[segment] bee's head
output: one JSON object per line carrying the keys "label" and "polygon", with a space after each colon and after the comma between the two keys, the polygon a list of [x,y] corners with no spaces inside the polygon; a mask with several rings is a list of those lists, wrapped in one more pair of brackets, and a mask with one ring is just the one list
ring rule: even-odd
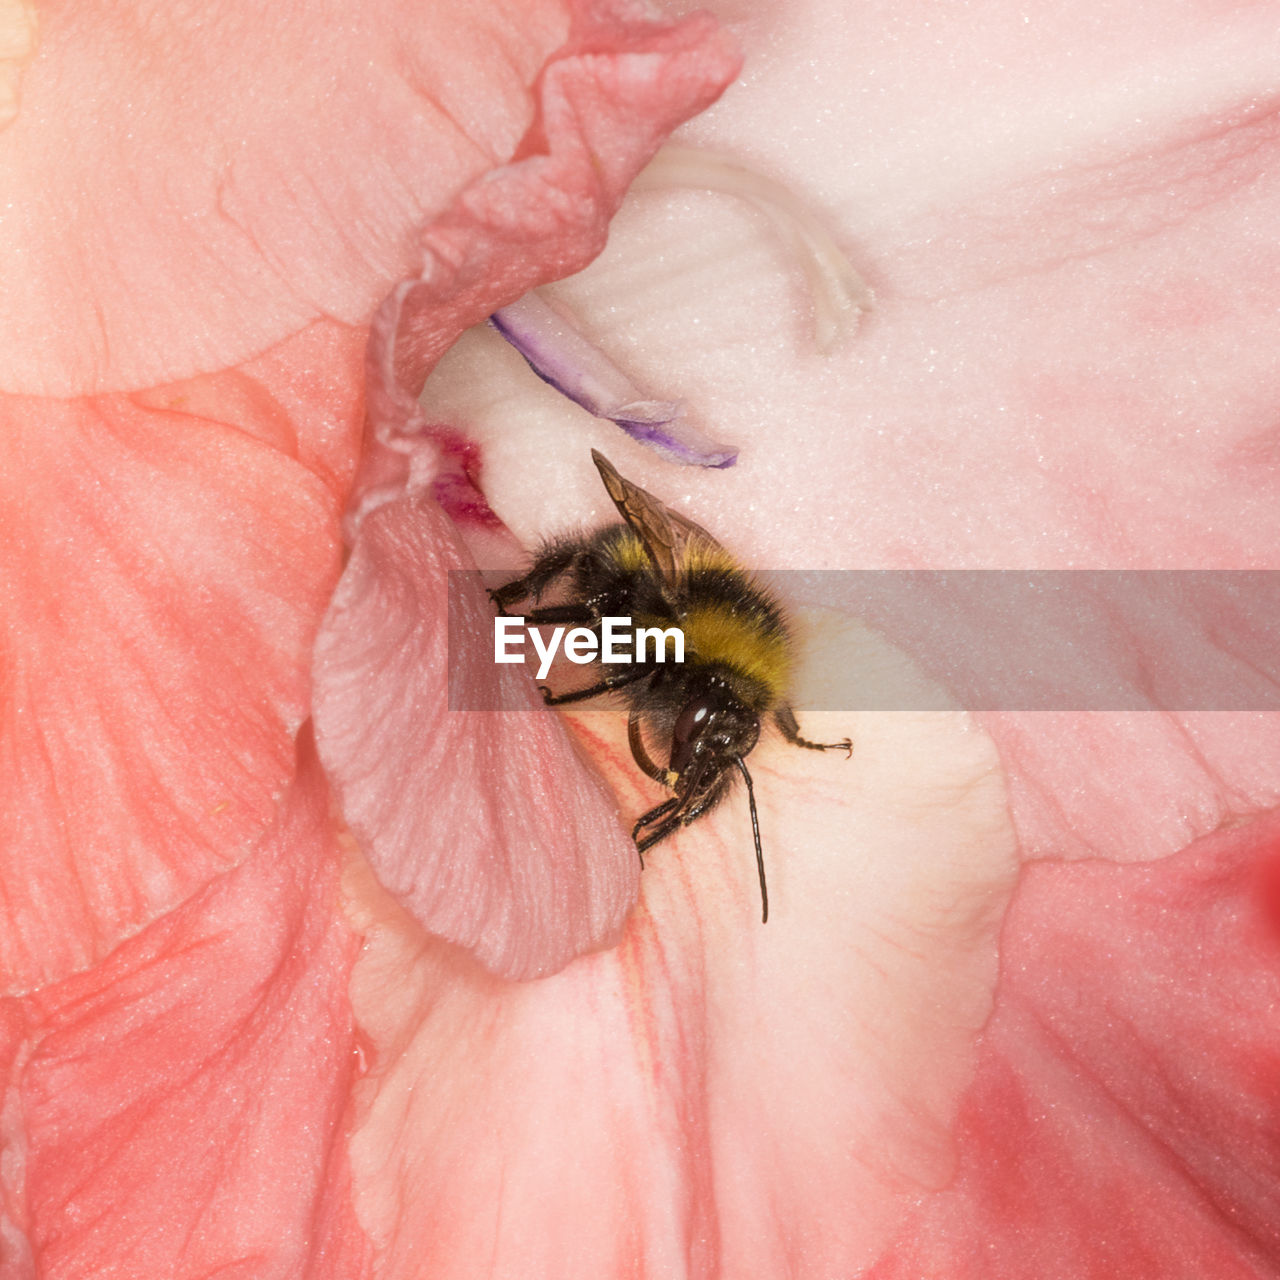
{"label": "bee's head", "polygon": [[696,689],[677,717],[672,734],[670,770],[678,779],[676,790],[686,795],[707,789],[728,769],[753,749],[759,737],[760,723],[758,714],[738,698],[723,679],[713,676]]}

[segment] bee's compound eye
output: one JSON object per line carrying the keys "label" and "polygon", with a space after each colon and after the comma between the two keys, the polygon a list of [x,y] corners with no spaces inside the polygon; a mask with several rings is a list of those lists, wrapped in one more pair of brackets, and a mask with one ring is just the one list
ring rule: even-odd
{"label": "bee's compound eye", "polygon": [[678,750],[698,737],[706,728],[712,713],[712,707],[709,699],[701,698],[687,704],[678,717],[673,730],[673,750]]}
{"label": "bee's compound eye", "polygon": [[709,696],[697,697],[685,705],[673,726],[670,769],[677,773],[683,773],[690,765],[696,755],[702,755],[706,741],[704,734],[713,720],[718,704]]}

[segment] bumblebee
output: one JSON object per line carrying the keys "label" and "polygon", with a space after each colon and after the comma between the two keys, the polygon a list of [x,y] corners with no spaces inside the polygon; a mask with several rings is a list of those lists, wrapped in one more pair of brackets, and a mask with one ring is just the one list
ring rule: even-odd
{"label": "bumblebee", "polygon": [[[852,749],[852,742],[816,743],[804,738],[786,698],[794,645],[781,606],[703,529],[624,478],[603,455],[593,449],[592,458],[622,521],[589,534],[562,538],[546,545],[526,574],[490,593],[501,614],[524,600],[536,605],[525,613],[526,625],[575,624],[600,632],[602,618],[628,617],[633,628],[679,628],[684,632],[685,662],[667,664],[639,654],[634,662],[617,665],[588,687],[557,694],[542,686],[545,703],[562,706],[619,690],[629,703],[628,735],[631,752],[640,770],[673,794],[641,815],[631,832],[643,866],[646,851],[709,811],[725,797],[738,773],[746,784],[762,901],[762,921],[768,920],[767,887],[752,780],[744,759],[757,744],[763,721],[771,721],[790,744],[812,750]],[[654,762],[648,745],[669,744],[665,769]],[[541,605],[548,592],[559,602]]]}

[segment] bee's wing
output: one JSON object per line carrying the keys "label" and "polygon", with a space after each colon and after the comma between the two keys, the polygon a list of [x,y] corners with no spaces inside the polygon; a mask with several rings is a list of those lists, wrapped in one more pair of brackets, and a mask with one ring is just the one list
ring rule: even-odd
{"label": "bee's wing", "polygon": [[602,454],[592,449],[592,457],[607,491],[623,518],[638,537],[657,567],[670,582],[674,583],[680,576],[686,547],[691,541],[701,540],[716,548],[719,544],[707,532],[694,522],[668,508],[646,491],[623,477]]}

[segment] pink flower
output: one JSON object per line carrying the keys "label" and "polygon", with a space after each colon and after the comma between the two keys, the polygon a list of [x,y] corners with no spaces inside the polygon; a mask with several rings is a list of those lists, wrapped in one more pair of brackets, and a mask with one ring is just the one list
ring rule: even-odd
{"label": "pink flower", "polygon": [[[877,292],[864,329],[825,357],[811,349],[803,291],[770,228],[723,196],[644,194],[626,205],[598,262],[560,292],[635,379],[743,450],[733,471],[677,471],[560,401],[491,336],[461,329],[595,255],[630,177],[673,126],[714,99],[737,57],[711,23],[556,5],[297,10],[266,25],[229,11],[78,9],[43,13],[33,56],[10,65],[19,112],[0,135],[5,416],[4,794],[1,1259],[13,1276],[909,1276],[1262,1275],[1274,1266],[1276,748],[1273,717],[1251,712],[814,714],[858,743],[852,763],[763,744],[752,757],[770,872],[771,921],[762,928],[745,814],[735,802],[657,850],[639,885],[622,824],[651,800],[614,717],[522,715],[519,732],[446,709],[445,573],[475,548],[511,555],[489,511],[524,544],[608,513],[587,457],[594,445],[756,565],[783,568],[1270,567],[1274,553],[1274,24],[1267,9],[1111,11],[734,11],[746,75],[688,134],[789,181],[820,209]],[[954,692],[973,674],[947,655],[1012,647],[1018,621],[973,601],[939,618],[842,599],[803,612],[809,677],[835,667]],[[1104,600],[1069,638],[1098,644],[1131,691],[1166,673],[1273,683],[1268,647],[1233,614],[1163,616]],[[328,611],[317,667],[344,714],[312,723],[311,647]],[[373,762],[365,776],[321,772],[314,739]],[[355,541],[343,578],[342,516],[354,492]]]}

